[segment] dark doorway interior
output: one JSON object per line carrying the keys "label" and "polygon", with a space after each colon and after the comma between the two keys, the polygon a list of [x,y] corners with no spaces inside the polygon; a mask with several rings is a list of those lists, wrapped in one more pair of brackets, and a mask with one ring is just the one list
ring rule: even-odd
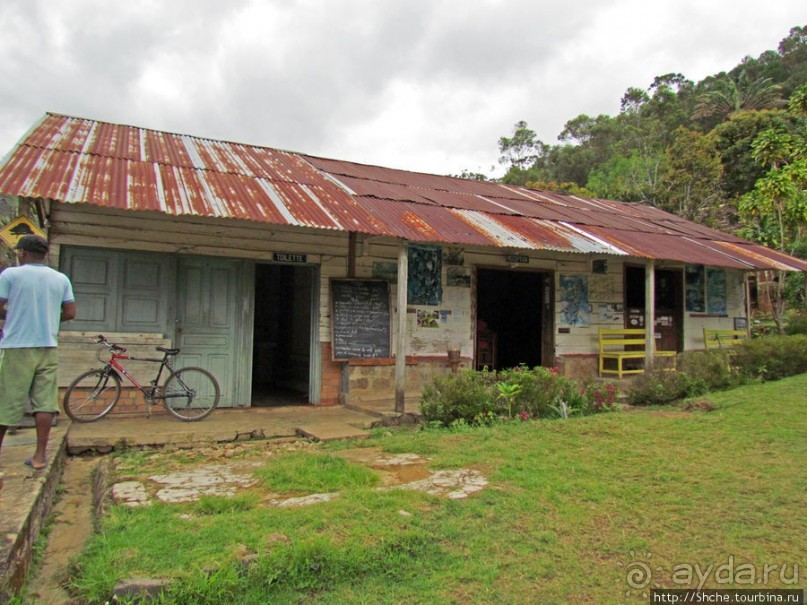
{"label": "dark doorway interior", "polygon": [[[681,270],[656,269],[655,276],[654,304],[655,308],[654,331],[657,349],[661,351],[683,351],[683,276]],[[625,269],[625,303],[626,311],[625,320],[627,328],[645,328],[645,268],[627,265]]]}
{"label": "dark doorway interior", "polygon": [[542,273],[479,269],[477,275],[477,367],[486,365],[493,370],[516,366],[522,363],[532,367],[542,364],[542,308],[544,281]]}
{"label": "dark doorway interior", "polygon": [[313,273],[312,269],[304,266],[258,264],[256,268],[255,281],[255,312],[252,384],[252,406],[268,406],[302,404],[308,402],[311,360],[310,356]]}
{"label": "dark doorway interior", "polygon": [[645,327],[645,268],[636,266],[626,265],[625,270],[625,328],[638,329]]}

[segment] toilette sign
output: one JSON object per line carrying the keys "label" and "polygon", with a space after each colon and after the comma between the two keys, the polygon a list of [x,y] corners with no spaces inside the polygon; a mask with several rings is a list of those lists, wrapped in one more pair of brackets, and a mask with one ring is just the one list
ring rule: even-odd
{"label": "toilette sign", "polygon": [[505,258],[507,263],[516,264],[528,264],[530,260],[528,255],[506,255]]}
{"label": "toilette sign", "polygon": [[307,255],[303,254],[276,253],[275,253],[273,253],[273,260],[277,262],[292,263],[307,263]]}

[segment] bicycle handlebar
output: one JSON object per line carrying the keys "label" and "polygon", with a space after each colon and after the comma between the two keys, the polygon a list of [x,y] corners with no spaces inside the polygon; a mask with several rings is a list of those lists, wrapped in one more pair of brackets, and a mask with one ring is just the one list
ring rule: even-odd
{"label": "bicycle handlebar", "polygon": [[95,338],[96,343],[104,345],[108,349],[113,352],[126,352],[127,349],[118,345],[109,343],[104,335],[97,335]]}

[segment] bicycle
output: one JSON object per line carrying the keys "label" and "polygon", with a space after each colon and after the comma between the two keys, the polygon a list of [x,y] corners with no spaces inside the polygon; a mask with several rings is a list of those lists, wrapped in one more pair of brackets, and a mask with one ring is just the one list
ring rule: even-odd
{"label": "bicycle", "polygon": [[[98,359],[105,367],[87,371],[74,379],[67,389],[63,402],[64,411],[73,421],[86,423],[99,420],[111,412],[121,397],[121,373],[144,395],[149,416],[154,402],[161,401],[167,411],[182,421],[199,421],[210,415],[218,404],[220,396],[219,384],[213,375],[203,368],[191,367],[173,370],[171,358],[179,354],[180,349],[157,346],[156,350],[164,354],[162,359],[127,356],[125,347],[109,343],[104,335],[97,335],[94,342],[102,345],[97,354]],[[158,373],[148,386],[143,386],[120,364],[124,360],[159,363]],[[105,347],[111,354],[110,359],[105,362],[100,358]],[[164,369],[169,373],[163,385],[159,386]]]}

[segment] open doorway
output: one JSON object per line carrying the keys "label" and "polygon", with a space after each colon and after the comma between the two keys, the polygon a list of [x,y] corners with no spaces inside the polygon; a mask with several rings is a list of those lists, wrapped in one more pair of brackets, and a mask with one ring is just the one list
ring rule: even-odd
{"label": "open doorway", "polygon": [[257,264],[255,270],[255,320],[254,325],[252,377],[252,407],[304,404],[309,402],[311,370],[311,332],[314,271],[312,267],[292,265],[266,264]]}
{"label": "open doorway", "polygon": [[476,363],[478,368],[500,369],[525,364],[531,367],[551,364],[551,348],[552,329],[551,325],[550,282],[547,274],[535,272],[483,269],[477,269],[477,340]]}

